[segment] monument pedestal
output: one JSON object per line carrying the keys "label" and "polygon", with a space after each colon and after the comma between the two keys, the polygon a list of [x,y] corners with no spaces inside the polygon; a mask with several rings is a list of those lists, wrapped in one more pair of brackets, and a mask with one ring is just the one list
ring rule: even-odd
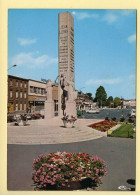
{"label": "monument pedestal", "polygon": [[49,119],[54,117],[54,102],[50,100],[51,101],[45,101],[45,119]]}
{"label": "monument pedestal", "polygon": [[76,106],[76,102],[72,100],[68,100],[67,102],[66,100],[66,110],[65,111],[66,115],[69,115],[69,117],[74,116],[72,117],[77,117]]}

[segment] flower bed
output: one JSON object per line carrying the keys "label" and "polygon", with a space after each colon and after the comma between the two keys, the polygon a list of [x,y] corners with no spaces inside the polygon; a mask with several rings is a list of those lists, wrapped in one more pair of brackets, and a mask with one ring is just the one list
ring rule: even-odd
{"label": "flower bed", "polygon": [[[90,179],[90,186],[93,182],[93,184],[100,184],[103,176],[107,174],[105,162],[103,160],[96,156],[90,156],[89,154],[81,153],[76,153],[56,152],[58,153],[53,153],[46,155],[39,155],[38,158],[34,159],[32,167],[33,167],[33,174],[32,178],[37,187],[41,189],[54,189],[52,190],[58,189],[62,189],[66,190],[67,189],[71,190],[73,183],[78,184],[77,188],[82,188],[82,181],[85,179]],[[76,182],[81,182],[81,184],[80,185]]]}
{"label": "flower bed", "polygon": [[100,131],[104,132],[108,130],[114,126],[117,125],[117,122],[105,120],[103,121],[89,125],[89,127],[91,127]]}

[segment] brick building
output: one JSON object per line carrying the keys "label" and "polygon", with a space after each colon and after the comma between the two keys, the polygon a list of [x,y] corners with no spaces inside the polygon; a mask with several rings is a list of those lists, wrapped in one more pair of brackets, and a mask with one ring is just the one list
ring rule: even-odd
{"label": "brick building", "polygon": [[[16,76],[8,75],[8,108],[7,110],[9,114],[16,112],[26,112],[27,110],[31,112],[38,112],[42,111],[44,112],[45,107],[46,95],[47,91],[46,90],[46,83],[43,82],[30,79],[26,79],[22,78]],[[53,85],[52,98],[54,102],[54,112],[56,117],[58,114],[58,85],[54,86]]]}
{"label": "brick building", "polygon": [[13,113],[15,111],[26,111],[26,110],[28,107],[28,79],[26,79],[10,75],[8,75],[8,113]]}

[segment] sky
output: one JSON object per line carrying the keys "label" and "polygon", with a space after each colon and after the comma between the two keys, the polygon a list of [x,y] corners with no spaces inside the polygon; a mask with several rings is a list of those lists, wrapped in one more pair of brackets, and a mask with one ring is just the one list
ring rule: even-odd
{"label": "sky", "polygon": [[124,10],[92,9],[23,9],[8,9],[8,68],[15,64],[18,65],[8,71],[8,74],[24,78],[38,80],[40,82],[41,78],[55,80],[58,75],[58,13],[69,11],[72,15],[74,19],[74,41],[75,63],[75,89],[86,93],[90,92],[94,98],[96,91],[99,86],[104,87],[108,97],[113,95],[113,98],[118,97],[126,99],[136,99],[136,20],[136,10]]}

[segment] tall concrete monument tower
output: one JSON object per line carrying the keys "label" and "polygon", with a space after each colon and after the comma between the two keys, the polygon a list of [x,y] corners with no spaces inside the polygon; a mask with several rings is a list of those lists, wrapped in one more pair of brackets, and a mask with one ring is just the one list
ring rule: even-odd
{"label": "tall concrete monument tower", "polygon": [[[75,75],[74,56],[74,20],[72,16],[69,12],[59,13],[59,79],[58,94],[59,114],[60,117],[65,113],[70,116],[76,116],[76,105],[75,100],[77,96],[77,92],[75,90]],[[62,94],[64,94],[62,88],[62,84],[63,86],[65,91],[65,109],[63,113],[62,109]]]}

